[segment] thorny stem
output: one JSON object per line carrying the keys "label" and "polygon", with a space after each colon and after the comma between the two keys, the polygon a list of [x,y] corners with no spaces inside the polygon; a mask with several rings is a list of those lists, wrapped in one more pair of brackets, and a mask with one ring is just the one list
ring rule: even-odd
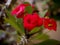
{"label": "thorny stem", "polygon": [[24,45],[28,43],[28,41],[24,35],[21,37],[20,45]]}

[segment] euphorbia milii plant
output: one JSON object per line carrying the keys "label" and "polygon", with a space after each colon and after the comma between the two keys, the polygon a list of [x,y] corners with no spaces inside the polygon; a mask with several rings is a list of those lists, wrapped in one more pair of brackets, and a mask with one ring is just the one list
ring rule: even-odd
{"label": "euphorbia milii plant", "polygon": [[[24,34],[21,33],[22,35],[21,35],[22,37],[21,37],[21,41],[23,40],[24,41],[26,42],[27,39],[31,38],[32,35],[37,33],[39,34],[39,36],[41,35],[41,36],[43,36],[44,38],[45,34],[43,35],[43,33],[41,33],[43,29],[42,27],[44,27],[44,30],[45,28],[51,31],[52,30],[56,31],[57,28],[57,24],[55,20],[48,17],[46,18],[46,16],[48,16],[48,12],[47,15],[45,14],[45,16],[44,17],[41,17],[41,15],[39,14],[39,12],[36,11],[37,10],[35,6],[33,6],[28,3],[24,3],[17,6],[16,6],[16,8],[13,9],[13,10],[11,11],[11,16],[16,18],[15,21],[13,20],[13,18],[12,19],[13,21],[11,22],[11,21],[8,20],[11,24],[14,25],[13,27],[15,27],[15,25],[14,24],[16,23],[17,24],[16,26],[18,30],[20,29],[22,31],[22,28],[24,30]],[[12,22],[14,21],[14,23],[12,24]],[[29,37],[29,38],[26,37]],[[18,25],[18,27],[17,26]],[[21,26],[19,27],[19,26]],[[18,28],[20,28],[18,29]],[[15,15],[15,16],[14,15]],[[16,16],[16,17],[15,17]],[[16,21],[16,22],[15,22]],[[19,31],[18,31],[19,32]],[[35,38],[35,37],[34,38]],[[39,37],[40,38],[40,37]]]}

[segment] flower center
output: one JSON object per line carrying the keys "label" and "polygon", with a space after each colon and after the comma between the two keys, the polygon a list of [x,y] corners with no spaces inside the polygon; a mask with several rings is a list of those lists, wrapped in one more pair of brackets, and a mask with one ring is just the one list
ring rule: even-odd
{"label": "flower center", "polygon": [[31,22],[30,18],[29,20],[27,20],[28,23],[32,23]]}
{"label": "flower center", "polygon": [[51,25],[53,24],[48,24],[49,27],[53,26]]}
{"label": "flower center", "polygon": [[44,17],[47,19],[50,17],[46,16]]}

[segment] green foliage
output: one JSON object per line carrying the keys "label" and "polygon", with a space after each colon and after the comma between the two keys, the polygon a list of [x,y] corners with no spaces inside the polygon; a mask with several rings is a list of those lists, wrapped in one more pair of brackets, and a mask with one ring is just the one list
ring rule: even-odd
{"label": "green foliage", "polygon": [[40,43],[34,45],[60,45],[60,41],[55,40],[51,39],[47,39],[49,40],[46,40]]}
{"label": "green foliage", "polygon": [[[60,0],[51,0],[55,3],[48,9],[52,12],[51,13],[50,17],[55,19],[56,20],[60,20],[60,13],[58,11],[60,8]],[[54,11],[56,14],[53,14]]]}
{"label": "green foliage", "polygon": [[19,18],[21,19],[17,19],[17,23],[21,30],[24,32],[23,20],[24,19]]}
{"label": "green foliage", "polygon": [[31,4],[29,2],[25,2],[22,4]]}
{"label": "green foliage", "polygon": [[32,14],[33,10],[34,9],[30,6],[27,6],[25,9],[26,12],[30,14]]}
{"label": "green foliage", "polygon": [[32,39],[39,40],[45,40],[49,39],[49,36],[47,34],[39,33]]}
{"label": "green foliage", "polygon": [[9,24],[17,30],[15,31],[19,31],[22,35],[24,33],[22,29],[20,28],[21,26],[19,28],[19,24],[17,22],[16,18],[11,15],[8,11],[6,11],[8,16],[8,18],[5,18],[5,21],[9,23],[11,23]]}
{"label": "green foliage", "polygon": [[12,0],[11,5],[14,5],[15,4],[17,0]]}
{"label": "green foliage", "polygon": [[42,30],[42,26],[40,27],[36,27],[29,32],[29,34],[32,34],[37,32],[41,30]]}
{"label": "green foliage", "polygon": [[[56,20],[60,20],[60,12],[57,11],[60,9],[60,0],[52,0],[53,4],[49,7],[49,9],[51,12],[51,13],[50,17],[55,19]],[[55,14],[52,13],[56,12],[55,13]],[[50,3],[51,3],[51,2],[50,1]]]}

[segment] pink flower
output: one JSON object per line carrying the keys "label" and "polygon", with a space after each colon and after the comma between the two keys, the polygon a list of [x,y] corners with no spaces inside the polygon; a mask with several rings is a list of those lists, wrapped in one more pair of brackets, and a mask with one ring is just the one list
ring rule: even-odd
{"label": "pink flower", "polygon": [[17,18],[21,18],[22,16],[23,14],[24,16],[25,7],[30,5],[28,4],[21,4],[15,8],[11,13],[12,15],[16,15]]}

